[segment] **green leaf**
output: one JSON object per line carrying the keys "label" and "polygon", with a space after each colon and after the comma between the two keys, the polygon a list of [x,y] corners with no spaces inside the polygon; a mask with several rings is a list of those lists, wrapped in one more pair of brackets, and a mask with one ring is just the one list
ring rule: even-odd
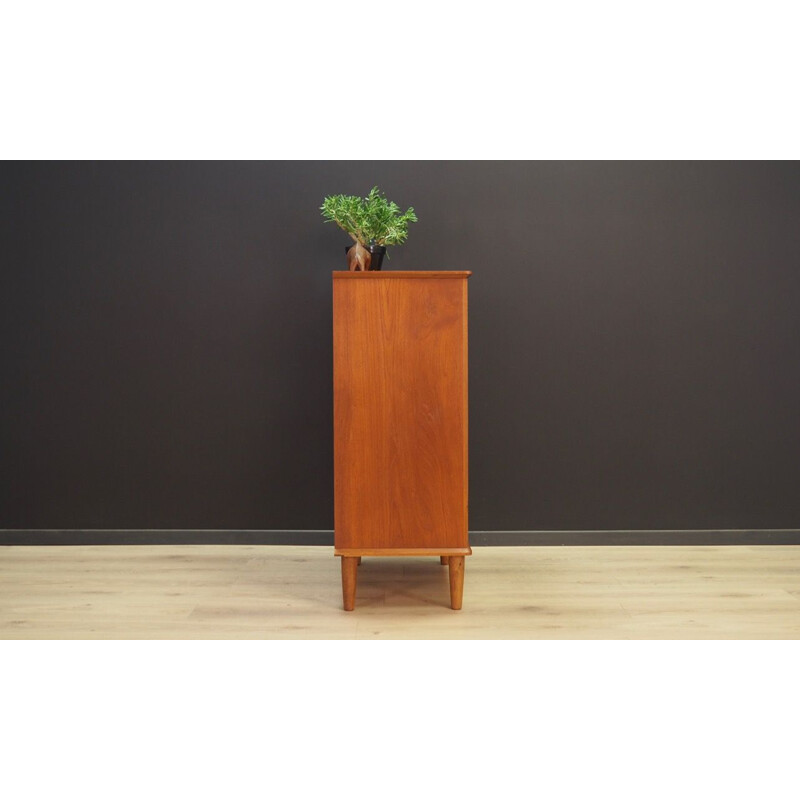
{"label": "green leaf", "polygon": [[381,245],[399,245],[407,240],[409,223],[418,222],[412,206],[403,215],[396,203],[387,200],[375,185],[365,198],[343,195],[333,195],[325,198],[320,209],[325,222],[334,222],[355,240],[368,247],[371,243]]}

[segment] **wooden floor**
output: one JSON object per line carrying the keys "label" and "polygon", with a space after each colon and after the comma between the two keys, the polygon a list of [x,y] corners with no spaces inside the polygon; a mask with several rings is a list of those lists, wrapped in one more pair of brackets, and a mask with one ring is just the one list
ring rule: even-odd
{"label": "wooden floor", "polygon": [[450,610],[447,571],[435,558],[365,558],[360,568],[356,610],[348,614],[341,609],[340,567],[330,548],[262,546],[47,546],[43,547],[0,547],[0,639],[188,639],[352,639],[470,639],[642,639],[800,639],[800,547],[480,547],[467,559],[463,611]]}

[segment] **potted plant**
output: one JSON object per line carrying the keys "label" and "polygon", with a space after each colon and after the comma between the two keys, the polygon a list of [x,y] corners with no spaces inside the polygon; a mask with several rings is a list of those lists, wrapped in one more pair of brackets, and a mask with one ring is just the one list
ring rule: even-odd
{"label": "potted plant", "polygon": [[385,198],[376,186],[363,198],[357,196],[337,195],[326,197],[320,209],[326,222],[334,222],[353,239],[354,243],[346,249],[349,270],[380,270],[387,246],[403,244],[407,240],[409,223],[418,221],[412,206],[401,215],[399,206]]}

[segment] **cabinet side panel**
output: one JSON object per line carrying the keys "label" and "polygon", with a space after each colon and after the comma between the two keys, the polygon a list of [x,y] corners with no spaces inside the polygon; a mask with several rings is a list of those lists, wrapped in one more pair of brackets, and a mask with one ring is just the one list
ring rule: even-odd
{"label": "cabinet side panel", "polygon": [[466,471],[467,410],[466,405],[466,279],[334,280],[334,419],[335,537],[337,548],[443,548],[467,546]]}

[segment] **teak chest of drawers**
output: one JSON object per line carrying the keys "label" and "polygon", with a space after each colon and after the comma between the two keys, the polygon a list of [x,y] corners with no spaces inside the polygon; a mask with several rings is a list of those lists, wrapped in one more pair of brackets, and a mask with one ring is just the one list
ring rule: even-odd
{"label": "teak chest of drawers", "polygon": [[468,538],[468,436],[467,281],[470,271],[333,272],[334,429],[335,555],[341,557],[344,609],[354,609],[358,567],[363,556],[436,556],[449,566],[451,605],[454,610],[462,607],[464,557],[471,554]]}

